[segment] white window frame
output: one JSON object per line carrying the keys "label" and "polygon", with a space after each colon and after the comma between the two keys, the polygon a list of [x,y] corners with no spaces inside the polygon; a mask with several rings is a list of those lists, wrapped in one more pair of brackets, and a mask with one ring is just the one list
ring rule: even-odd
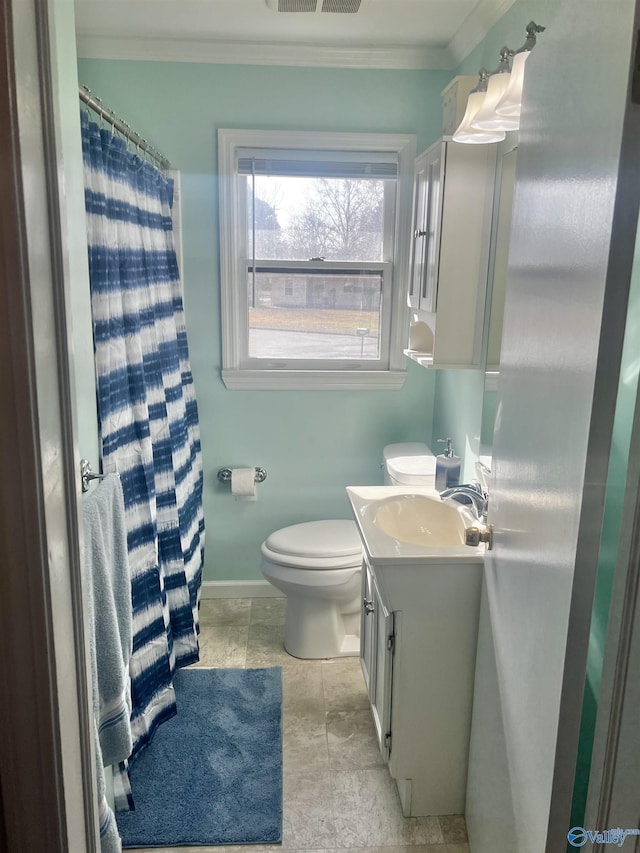
{"label": "white window frame", "polygon": [[[250,390],[347,390],[397,389],[403,385],[406,375],[404,348],[406,344],[408,321],[406,286],[409,278],[414,164],[416,153],[416,136],[409,134],[394,134],[220,129],[218,133],[222,360],[222,378],[226,388]],[[371,370],[364,363],[326,360],[321,368],[303,368],[299,361],[290,369],[290,360],[268,361],[265,366],[257,367],[258,360],[248,358],[248,318],[246,292],[246,257],[242,250],[243,240],[239,231],[245,221],[244,199],[236,169],[237,148],[266,148],[317,151],[392,152],[398,155],[398,171],[395,206],[395,234],[392,263],[351,264],[355,267],[384,268],[381,348],[388,345],[388,360],[384,368]]]}

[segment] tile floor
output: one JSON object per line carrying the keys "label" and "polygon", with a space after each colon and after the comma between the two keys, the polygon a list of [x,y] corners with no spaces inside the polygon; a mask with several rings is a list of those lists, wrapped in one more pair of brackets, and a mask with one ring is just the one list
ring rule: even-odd
{"label": "tile floor", "polygon": [[358,658],[303,662],[288,655],[283,648],[285,600],[276,598],[203,600],[201,608],[201,667],[243,667],[282,666],[283,676],[283,776],[284,792],[282,845],[267,846],[193,847],[172,848],[187,853],[264,853],[271,851],[315,853],[339,849],[356,849],[365,853],[469,853],[464,820],[462,816],[403,818],[396,789],[379,753]]}

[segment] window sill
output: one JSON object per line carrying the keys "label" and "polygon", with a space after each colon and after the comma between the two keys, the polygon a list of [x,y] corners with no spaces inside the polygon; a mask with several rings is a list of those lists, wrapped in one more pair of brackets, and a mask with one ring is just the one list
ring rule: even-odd
{"label": "window sill", "polygon": [[292,370],[222,370],[222,379],[227,389],[235,390],[399,390],[406,380],[406,371],[316,371]]}

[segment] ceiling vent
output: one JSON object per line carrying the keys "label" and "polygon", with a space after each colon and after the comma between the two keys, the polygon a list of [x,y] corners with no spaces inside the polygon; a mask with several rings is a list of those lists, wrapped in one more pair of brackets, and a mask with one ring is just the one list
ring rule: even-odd
{"label": "ceiling vent", "polygon": [[361,0],[323,0],[321,12],[334,13],[358,13],[361,4]]}
{"label": "ceiling vent", "polygon": [[357,13],[361,7],[362,0],[266,0],[267,7],[273,11],[279,12],[294,13],[302,12],[311,13]]}

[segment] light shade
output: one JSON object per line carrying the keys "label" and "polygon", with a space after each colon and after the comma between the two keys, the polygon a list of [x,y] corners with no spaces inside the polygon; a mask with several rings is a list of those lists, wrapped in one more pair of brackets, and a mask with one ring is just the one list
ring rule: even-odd
{"label": "light shade", "polygon": [[490,76],[484,101],[480,109],[471,122],[472,127],[478,130],[491,131],[503,131],[510,128],[505,127],[505,122],[509,124],[509,119],[498,115],[495,110],[498,103],[502,98],[507,88],[510,78],[510,73],[497,73]]}
{"label": "light shade", "polygon": [[524,79],[524,69],[525,63],[530,54],[530,51],[525,51],[516,54],[513,58],[512,67],[509,83],[502,97],[496,106],[496,113],[501,116],[506,117],[513,117],[519,119],[521,111],[522,99],[522,94]]}
{"label": "light shade", "polygon": [[472,121],[484,104],[487,92],[472,92],[468,98],[466,111],[458,128],[452,137],[453,141],[470,144],[483,144],[502,141],[505,137],[505,133],[501,131],[487,131],[475,129],[472,125]]}

